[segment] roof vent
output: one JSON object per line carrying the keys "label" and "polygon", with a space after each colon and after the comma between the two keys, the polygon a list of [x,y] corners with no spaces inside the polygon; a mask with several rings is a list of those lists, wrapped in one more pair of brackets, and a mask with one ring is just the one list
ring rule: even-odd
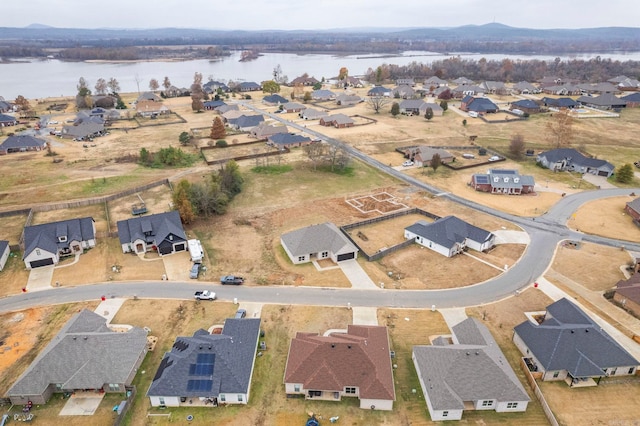
{"label": "roof vent", "polygon": [[476,350],[475,355],[479,355],[479,351],[477,351]]}
{"label": "roof vent", "polygon": [[353,347],[350,345],[347,346],[349,350],[350,349]]}
{"label": "roof vent", "polygon": [[587,333],[590,331],[587,329],[585,329],[585,332]]}
{"label": "roof vent", "polygon": [[84,340],[87,340],[89,338],[86,336],[84,336]]}
{"label": "roof vent", "polygon": [[471,354],[468,352],[466,352],[466,355],[468,356]]}
{"label": "roof vent", "polygon": [[572,335],[574,332],[574,330],[569,331],[571,332]]}
{"label": "roof vent", "polygon": [[334,348],[335,348],[335,344],[331,344],[331,347]]}

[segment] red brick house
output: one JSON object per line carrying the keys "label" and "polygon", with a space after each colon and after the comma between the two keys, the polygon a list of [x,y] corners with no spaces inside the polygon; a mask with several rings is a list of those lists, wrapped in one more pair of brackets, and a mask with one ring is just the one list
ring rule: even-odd
{"label": "red brick house", "polygon": [[640,225],[640,197],[632,201],[627,203],[625,207],[625,212],[631,216],[634,222],[638,225]]}
{"label": "red brick house", "polygon": [[636,316],[640,316],[640,273],[636,273],[627,280],[622,280],[617,283],[613,299],[626,309]]}
{"label": "red brick house", "polygon": [[329,127],[330,126],[337,127],[335,128],[340,128],[353,127],[355,124],[354,120],[348,116],[344,114],[335,114],[325,117],[320,118],[320,125]]}

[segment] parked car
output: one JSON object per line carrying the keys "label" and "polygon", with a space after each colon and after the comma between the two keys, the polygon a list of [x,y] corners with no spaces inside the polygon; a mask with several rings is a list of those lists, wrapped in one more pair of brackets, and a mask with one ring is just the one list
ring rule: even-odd
{"label": "parked car", "polygon": [[244,278],[239,276],[230,275],[226,275],[221,277],[221,284],[225,284],[238,285],[244,283]]}
{"label": "parked car", "polygon": [[414,165],[414,162],[410,160],[406,160],[408,161],[404,161],[402,164],[403,167],[409,167]]}
{"label": "parked car", "polygon": [[238,319],[244,318],[246,315],[246,310],[244,309],[238,309],[235,315],[235,318]]}
{"label": "parked car", "polygon": [[198,300],[214,300],[216,299],[216,295],[215,293],[208,290],[203,290],[205,291],[196,291],[194,295],[194,298]]}
{"label": "parked car", "polygon": [[489,158],[488,161],[493,162],[501,160],[502,159],[498,156],[493,156]]}
{"label": "parked car", "polygon": [[190,275],[189,275],[191,279],[197,279],[200,271],[200,266],[202,266],[198,263],[194,263],[191,268],[190,273]]}

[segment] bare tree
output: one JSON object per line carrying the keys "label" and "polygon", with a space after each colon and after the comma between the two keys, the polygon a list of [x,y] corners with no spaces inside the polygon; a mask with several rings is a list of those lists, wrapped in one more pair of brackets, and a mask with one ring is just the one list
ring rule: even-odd
{"label": "bare tree", "polygon": [[96,91],[96,94],[103,95],[106,93],[107,85],[107,83],[105,79],[101,78],[99,78],[94,86]]}
{"label": "bare tree", "polygon": [[152,78],[149,83],[149,87],[152,92],[153,92],[157,91],[160,86],[159,85],[158,81],[154,78]]}
{"label": "bare tree", "polygon": [[204,100],[204,91],[202,85],[202,74],[197,72],[194,75],[194,81],[190,88],[191,90],[192,110],[198,112],[204,110],[203,98]]}
{"label": "bare tree", "polygon": [[314,171],[317,169],[317,166],[324,156],[326,151],[326,145],[322,143],[312,143],[305,146],[304,150],[308,157],[311,161],[313,165]]}
{"label": "bare tree", "polygon": [[114,77],[110,78],[108,83],[107,84],[112,93],[119,93],[121,89],[119,83]]}
{"label": "bare tree", "polygon": [[367,105],[368,106],[376,112],[374,113],[378,114],[382,108],[389,104],[391,101],[388,97],[380,96],[372,96],[365,100]]}
{"label": "bare tree", "polygon": [[434,153],[430,161],[430,165],[434,172],[435,173],[442,163],[442,161],[440,156],[438,153]]}
{"label": "bare tree", "polygon": [[570,145],[573,138],[573,119],[567,111],[559,111],[561,112],[554,113],[547,123],[546,128],[548,138],[551,144],[557,148],[559,148],[563,145]]}
{"label": "bare tree", "polygon": [[164,87],[165,91],[169,89],[171,86],[172,85],[168,76],[165,76],[163,82],[162,86]]}
{"label": "bare tree", "polygon": [[509,147],[509,151],[515,159],[519,159],[521,158],[525,148],[525,142],[524,137],[520,134],[514,134],[511,138]]}

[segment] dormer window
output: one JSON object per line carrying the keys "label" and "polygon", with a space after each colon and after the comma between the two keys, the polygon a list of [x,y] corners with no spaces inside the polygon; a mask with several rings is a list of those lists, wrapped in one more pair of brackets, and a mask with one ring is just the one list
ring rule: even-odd
{"label": "dormer window", "polygon": [[508,177],[504,177],[504,182],[507,183],[509,182],[509,178]]}
{"label": "dormer window", "polygon": [[67,236],[59,236],[58,239],[59,242],[66,242],[67,240]]}

